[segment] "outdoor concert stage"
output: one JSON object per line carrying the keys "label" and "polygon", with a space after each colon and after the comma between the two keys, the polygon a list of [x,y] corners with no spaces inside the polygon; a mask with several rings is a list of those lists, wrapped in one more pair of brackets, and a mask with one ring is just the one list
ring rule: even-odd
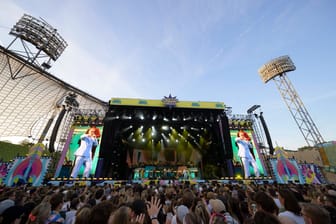
{"label": "outdoor concert stage", "polygon": [[[205,180],[227,178],[232,178],[242,175],[240,160],[237,154],[238,149],[234,142],[238,129],[243,129],[252,136],[252,122],[242,119],[237,121],[229,120],[224,103],[214,102],[205,102],[181,101],[170,95],[160,100],[130,99],[112,98],[109,103],[109,108],[103,121],[98,122],[96,118],[89,114],[77,113],[74,117],[74,122],[65,146],[57,169],[54,178],[68,178],[75,159],[74,154],[78,147],[80,136],[90,127],[95,126],[98,130],[99,139],[100,143],[94,153],[92,165],[91,176],[96,178],[139,181],[156,179],[173,180],[189,179],[194,180]],[[261,175],[267,176],[259,151],[256,146],[253,148]]]}

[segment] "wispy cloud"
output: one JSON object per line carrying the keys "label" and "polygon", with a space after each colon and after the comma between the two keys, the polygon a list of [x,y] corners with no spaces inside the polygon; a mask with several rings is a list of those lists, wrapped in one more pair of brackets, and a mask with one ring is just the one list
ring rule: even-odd
{"label": "wispy cloud", "polygon": [[336,90],[330,90],[332,91],[328,91],[318,94],[319,95],[315,94],[315,95],[311,97],[304,101],[306,101],[306,102],[311,104],[323,101],[334,102],[336,101]]}

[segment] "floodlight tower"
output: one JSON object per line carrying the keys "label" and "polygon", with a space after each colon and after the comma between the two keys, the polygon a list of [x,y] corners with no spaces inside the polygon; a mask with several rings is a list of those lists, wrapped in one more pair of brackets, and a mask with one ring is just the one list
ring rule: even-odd
{"label": "floodlight tower", "polygon": [[[30,63],[44,70],[48,70],[51,66],[51,61],[56,61],[63,52],[67,46],[66,41],[58,34],[57,29],[54,28],[42,19],[37,19],[29,15],[24,14],[21,18],[13,27],[8,34],[15,36],[14,40],[10,43],[6,49],[10,50],[26,61],[21,66],[17,68],[10,58],[11,57],[7,57],[8,66],[10,66],[11,76],[12,79],[22,78],[31,75],[36,74],[34,73],[28,74],[21,72],[26,65]],[[20,49],[12,49],[15,43],[21,42],[21,45],[16,43],[15,48],[19,45]],[[36,49],[31,47],[32,44]]]}
{"label": "floodlight tower", "polygon": [[281,95],[300,130],[306,141],[309,146],[319,147],[320,154],[322,161],[324,165],[330,165],[322,145],[324,142],[323,138],[304,105],[298,94],[295,90],[292,84],[286,75],[286,72],[294,71],[296,68],[289,56],[281,56],[270,61],[262,66],[258,71],[264,83],[266,83],[270,80],[273,79]]}

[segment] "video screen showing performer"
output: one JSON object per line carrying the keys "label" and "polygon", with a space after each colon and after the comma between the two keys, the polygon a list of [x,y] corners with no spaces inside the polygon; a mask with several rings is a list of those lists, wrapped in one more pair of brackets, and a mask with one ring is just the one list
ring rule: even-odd
{"label": "video screen showing performer", "polygon": [[96,169],[99,152],[99,145],[101,134],[100,128],[93,126],[92,127],[88,126],[75,127],[74,133],[71,140],[67,157],[66,161],[72,165],[70,177],[74,178],[79,177],[89,177],[94,175]]}
{"label": "video screen showing performer", "polygon": [[257,177],[258,177],[262,174],[264,174],[261,162],[258,154],[256,149],[253,144],[251,137],[250,137],[252,133],[248,130],[233,130],[235,131],[231,131],[231,138],[233,149],[233,153],[234,157],[233,159],[235,164],[241,164],[243,173],[244,173],[244,178],[248,178],[252,176]]}

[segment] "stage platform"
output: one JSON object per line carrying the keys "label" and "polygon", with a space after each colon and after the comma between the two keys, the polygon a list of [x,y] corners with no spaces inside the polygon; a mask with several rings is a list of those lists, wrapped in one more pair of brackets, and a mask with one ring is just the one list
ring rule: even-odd
{"label": "stage platform", "polygon": [[49,185],[56,186],[72,186],[76,185],[83,186],[102,186],[110,184],[116,186],[123,186],[136,184],[147,185],[158,185],[162,186],[177,185],[182,185],[187,184],[191,185],[211,183],[230,184],[252,184],[250,183],[257,184],[273,184],[275,181],[270,177],[252,177],[248,179],[244,179],[238,178],[238,179],[231,177],[224,177],[226,178],[208,180],[194,179],[165,180],[163,179],[153,179],[131,180],[114,180],[111,178],[52,178],[48,181],[45,182]]}

